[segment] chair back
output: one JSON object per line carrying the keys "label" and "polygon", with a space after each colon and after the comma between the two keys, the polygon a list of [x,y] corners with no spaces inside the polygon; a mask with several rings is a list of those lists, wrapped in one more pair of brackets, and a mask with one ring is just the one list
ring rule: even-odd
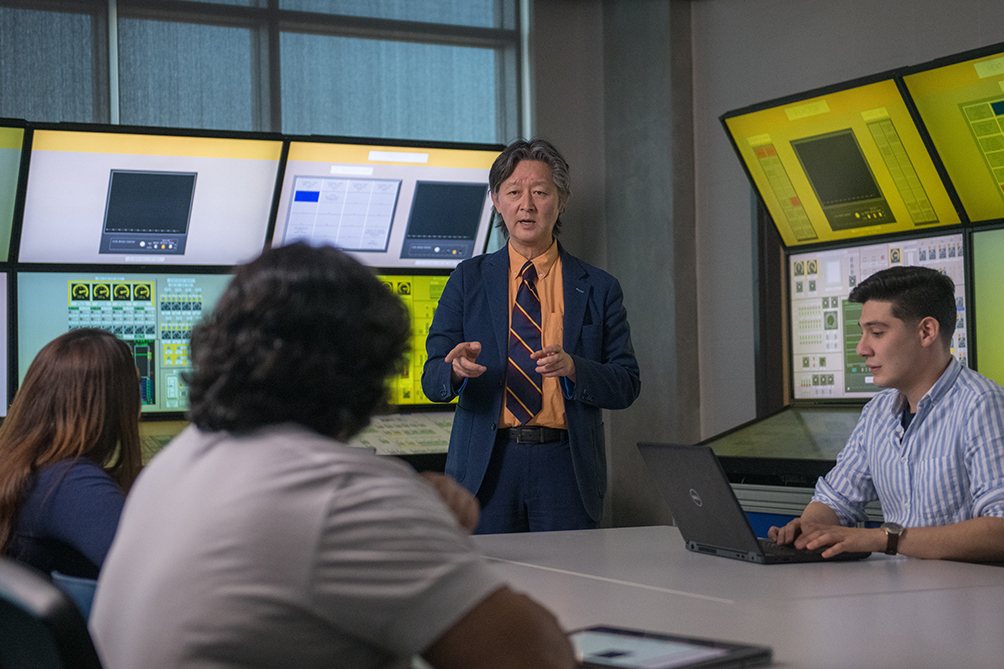
{"label": "chair back", "polygon": [[0,557],[0,667],[7,669],[101,669],[101,665],[89,634],[86,621],[73,601],[40,572],[6,557]]}
{"label": "chair back", "polygon": [[64,574],[58,571],[52,571],[50,575],[53,584],[57,586],[72,599],[87,622],[90,613],[97,583],[96,579],[77,577]]}

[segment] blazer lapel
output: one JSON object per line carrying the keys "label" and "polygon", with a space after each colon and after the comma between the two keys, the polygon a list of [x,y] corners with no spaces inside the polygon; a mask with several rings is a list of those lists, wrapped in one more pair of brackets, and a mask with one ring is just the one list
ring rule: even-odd
{"label": "blazer lapel", "polygon": [[509,269],[508,246],[504,246],[502,249],[490,255],[483,263],[482,279],[489,306],[491,325],[498,347],[499,362],[505,367],[507,355],[509,320],[508,305]]}
{"label": "blazer lapel", "polygon": [[588,275],[577,259],[566,253],[559,243],[559,251],[561,254],[564,301],[563,348],[566,352],[574,353],[576,349],[576,344],[579,340],[586,310],[590,286],[585,280]]}

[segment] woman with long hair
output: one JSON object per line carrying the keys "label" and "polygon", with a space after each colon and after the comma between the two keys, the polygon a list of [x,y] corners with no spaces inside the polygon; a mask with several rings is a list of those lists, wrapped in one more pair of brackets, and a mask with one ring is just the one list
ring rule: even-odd
{"label": "woman with long hair", "polygon": [[0,429],[0,552],[34,566],[47,573],[55,570],[74,577],[96,578],[115,534],[125,497],[141,466],[138,425],[141,404],[137,369],[129,347],[106,330],[80,329],[68,332],[44,346],[30,366]]}

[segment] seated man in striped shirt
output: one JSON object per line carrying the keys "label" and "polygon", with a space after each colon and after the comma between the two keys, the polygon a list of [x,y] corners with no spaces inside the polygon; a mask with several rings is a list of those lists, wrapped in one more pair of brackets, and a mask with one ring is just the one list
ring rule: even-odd
{"label": "seated man in striped shirt", "polygon": [[[856,426],[832,470],[817,483],[814,497],[799,518],[769,531],[771,540],[811,549],[829,546],[823,555],[828,557],[846,551],[870,551],[924,558],[981,561],[1004,561],[1004,388],[957,362],[950,350],[957,317],[953,280],[933,269],[920,267],[895,267],[874,274],[851,291],[850,300],[863,304],[859,323],[863,332],[856,350],[864,359],[881,391],[864,408]],[[866,519],[864,506],[875,499],[880,500],[886,521],[880,528],[859,528],[854,525]]]}

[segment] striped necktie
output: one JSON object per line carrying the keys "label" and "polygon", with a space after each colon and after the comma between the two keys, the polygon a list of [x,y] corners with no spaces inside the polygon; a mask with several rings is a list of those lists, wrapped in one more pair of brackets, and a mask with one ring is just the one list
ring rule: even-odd
{"label": "striped necktie", "polygon": [[509,334],[506,407],[521,424],[525,424],[542,409],[542,376],[534,370],[538,363],[530,358],[530,354],[542,349],[541,306],[535,285],[537,274],[531,261],[527,261],[521,270],[522,279],[513,309]]}

